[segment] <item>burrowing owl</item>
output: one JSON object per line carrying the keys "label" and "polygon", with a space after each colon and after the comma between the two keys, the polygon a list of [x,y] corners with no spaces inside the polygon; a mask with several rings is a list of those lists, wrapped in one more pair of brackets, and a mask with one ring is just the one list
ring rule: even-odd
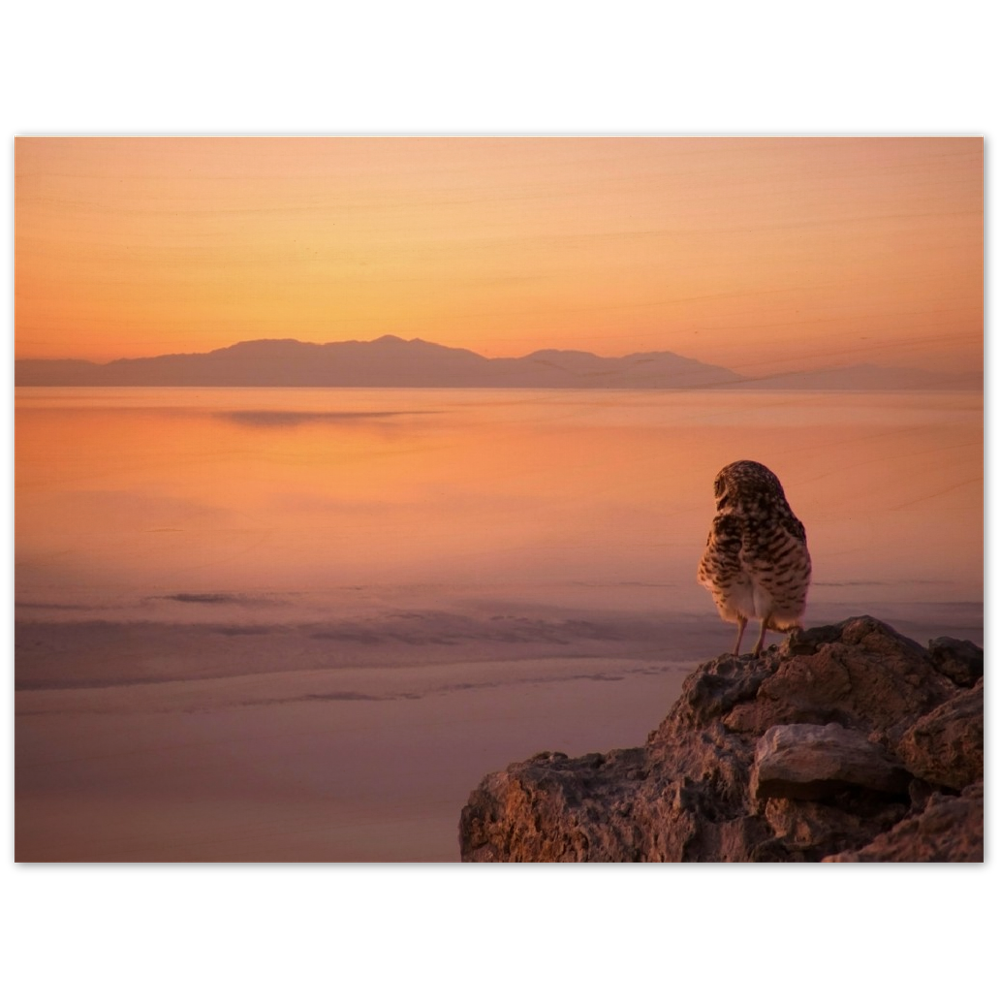
{"label": "burrowing owl", "polygon": [[714,487],[717,511],[698,570],[698,581],[710,591],[723,620],[737,622],[738,630],[734,654],[738,656],[742,637],[748,618],[761,620],[761,631],[752,655],[761,655],[767,629],[787,631],[800,625],[811,575],[811,564],[804,527],[791,511],[779,480],[768,468],[754,461],[738,461],[723,468],[716,477]]}

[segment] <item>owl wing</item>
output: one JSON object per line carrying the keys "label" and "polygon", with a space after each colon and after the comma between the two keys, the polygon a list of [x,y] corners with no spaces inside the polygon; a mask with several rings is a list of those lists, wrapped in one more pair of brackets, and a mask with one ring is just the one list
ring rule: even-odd
{"label": "owl wing", "polygon": [[803,524],[789,511],[787,517],[783,519],[782,526],[794,537],[805,545],[806,543],[806,532]]}
{"label": "owl wing", "polygon": [[742,519],[732,514],[719,514],[714,519],[707,539],[705,552],[700,562],[698,578],[703,583],[730,578],[741,570],[741,553],[743,545],[743,526]]}

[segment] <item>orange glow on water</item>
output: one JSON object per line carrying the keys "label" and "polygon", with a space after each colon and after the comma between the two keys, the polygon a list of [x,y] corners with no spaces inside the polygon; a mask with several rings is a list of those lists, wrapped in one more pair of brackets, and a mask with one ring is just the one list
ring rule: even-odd
{"label": "orange glow on water", "polygon": [[884,394],[588,393],[403,390],[36,390],[19,390],[17,470],[18,599],[36,600],[41,590],[87,597],[104,587],[137,599],[165,591],[303,591],[345,587],[507,587],[518,593],[541,583],[563,591],[585,585],[596,599],[615,602],[621,584],[670,585],[670,595],[648,591],[657,607],[706,612],[705,599],[692,577],[713,512],[710,485],[719,467],[750,453],[778,471],[810,537],[818,599],[835,597],[825,586],[849,587],[867,602],[916,599],[930,580],[937,600],[982,600],[982,414],[979,394]]}

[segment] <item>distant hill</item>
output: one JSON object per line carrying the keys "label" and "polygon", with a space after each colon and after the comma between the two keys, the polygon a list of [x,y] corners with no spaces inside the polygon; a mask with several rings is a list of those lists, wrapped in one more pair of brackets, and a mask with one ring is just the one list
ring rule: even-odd
{"label": "distant hill", "polygon": [[203,354],[182,354],[118,360],[103,364],[71,360],[16,360],[14,377],[18,386],[256,386],[287,387],[472,387],[517,388],[693,388],[731,384],[742,380],[735,372],[669,352],[635,354],[609,359],[585,352],[544,350],[519,358],[488,359],[469,350],[450,348],[424,341],[385,336],[373,341],[352,341],[317,344],[285,339],[247,341]]}
{"label": "distant hill", "polygon": [[760,389],[788,389],[805,390],[828,389],[879,390],[904,389],[971,389],[983,387],[983,375],[976,373],[952,374],[941,374],[919,369],[898,367],[883,367],[867,364],[782,374],[755,379],[747,386]]}
{"label": "distant hill", "polygon": [[267,339],[242,342],[210,352],[115,360],[104,364],[72,359],[15,361],[15,383],[19,386],[231,386],[262,387],[408,387],[676,389],[720,388],[745,389],[901,389],[982,387],[982,376],[941,376],[917,369],[883,368],[868,365],[785,374],[756,379],[668,351],[635,353],[620,357],[603,357],[587,352],[567,350],[541,350],[520,358],[487,358],[468,350],[445,347],[419,339],[406,340],[390,335],[371,341],[348,341],[319,344],[287,339]]}

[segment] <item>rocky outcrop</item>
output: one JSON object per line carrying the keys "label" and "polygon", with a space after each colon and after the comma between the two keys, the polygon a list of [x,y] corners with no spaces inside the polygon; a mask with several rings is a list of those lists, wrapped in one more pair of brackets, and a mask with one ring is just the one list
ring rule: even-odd
{"label": "rocky outcrop", "polygon": [[939,638],[926,649],[873,618],[861,617],[796,634],[760,657],[724,655],[697,668],[685,681],[681,696],[644,746],[574,758],[548,751],[486,777],[472,793],[460,819],[460,852],[465,861],[975,861],[983,860],[983,652],[970,643]]}

